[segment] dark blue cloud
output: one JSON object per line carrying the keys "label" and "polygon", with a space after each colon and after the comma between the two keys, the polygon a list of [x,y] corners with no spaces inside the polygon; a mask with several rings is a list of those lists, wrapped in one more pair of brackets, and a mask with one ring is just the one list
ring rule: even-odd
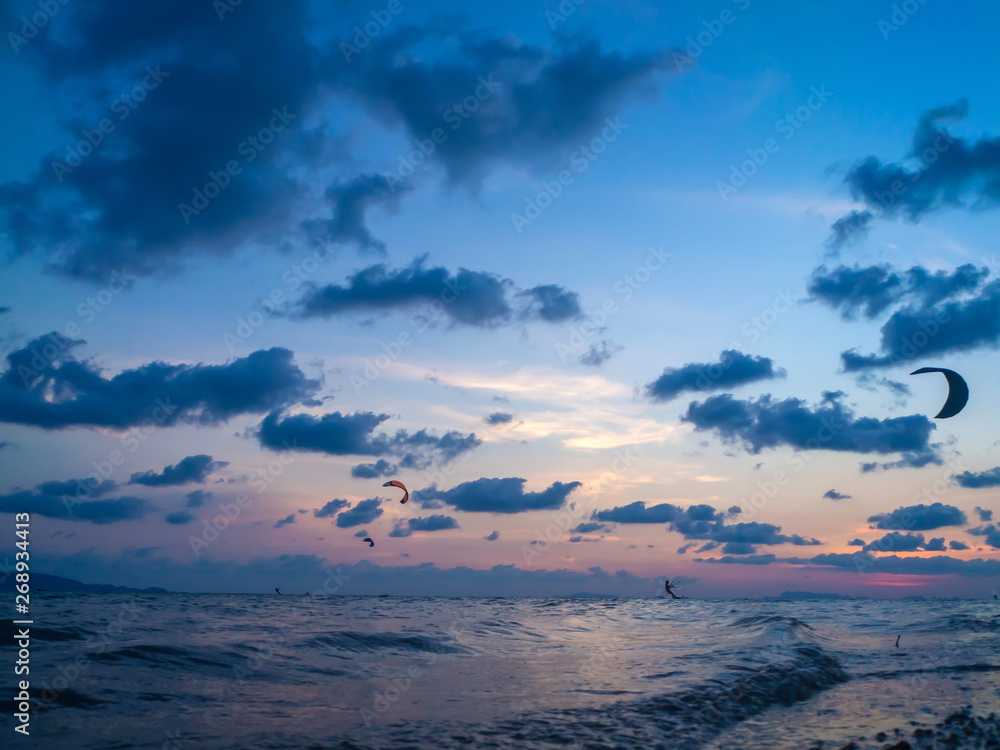
{"label": "dark blue cloud", "polygon": [[295,514],[289,514],[286,518],[280,519],[274,524],[274,528],[281,528],[282,526],[295,523]]}
{"label": "dark blue cloud", "polygon": [[877,529],[920,531],[965,524],[967,520],[965,513],[956,507],[936,502],[930,505],[921,504],[912,506],[903,506],[889,513],[877,514],[868,518],[868,523],[875,523]]}
{"label": "dark blue cloud", "polygon": [[705,402],[692,402],[680,421],[692,424],[696,431],[714,430],[725,442],[743,444],[750,453],[758,453],[764,449],[786,445],[801,450],[825,450],[883,454],[899,452],[903,454],[902,465],[923,465],[927,463],[941,463],[934,446],[929,445],[929,438],[935,426],[926,416],[916,415],[878,420],[870,417],[855,418],[852,412],[842,404],[843,392],[825,392],[821,403],[812,409],[801,400],[793,398],[777,401],[767,394],[756,400],[739,401],[729,394],[709,397]]}
{"label": "dark blue cloud", "polygon": [[695,542],[691,542],[684,545],[677,549],[677,554],[685,554],[691,549],[699,545]]}
{"label": "dark blue cloud", "polygon": [[476,480],[462,483],[449,490],[439,490],[433,487],[422,491],[429,499],[437,500],[464,512],[482,512],[511,514],[537,510],[551,510],[561,508],[564,504],[568,495],[583,484],[577,481],[567,483],[555,482],[542,492],[525,492],[523,486],[527,480],[520,478],[481,478]]}
{"label": "dark blue cloud", "polygon": [[594,521],[622,523],[666,523],[669,530],[681,533],[685,539],[709,540],[710,544],[700,548],[698,552],[709,551],[720,545],[727,545],[725,552],[732,554],[748,554],[755,551],[755,545],[768,545],[791,544],[800,546],[821,544],[820,540],[803,538],[799,535],[784,535],[778,525],[744,522],[726,525],[725,521],[732,514],[724,514],[705,504],[692,505],[685,509],[666,503],[647,507],[642,500],[627,505],[596,511],[591,515]]}
{"label": "dark blue cloud", "polygon": [[186,494],[186,507],[193,508],[202,507],[208,499],[212,497],[213,493],[209,491],[199,490],[195,490]]}
{"label": "dark blue cloud", "polygon": [[324,235],[332,242],[354,242],[362,251],[371,250],[381,253],[385,251],[385,243],[374,238],[365,224],[366,212],[373,206],[380,206],[389,213],[396,213],[403,193],[409,190],[410,186],[394,189],[385,176],[374,174],[362,174],[349,180],[331,185],[324,192],[332,210],[332,216],[328,219],[308,220],[304,225],[307,230],[318,235]]}
{"label": "dark blue cloud", "polygon": [[186,457],[175,465],[169,465],[159,474],[151,470],[145,472],[132,474],[129,483],[143,485],[151,487],[174,486],[192,482],[203,483],[212,472],[229,465],[226,461],[213,461],[212,456],[203,454]]}
{"label": "dark blue cloud", "polygon": [[[277,451],[287,448],[298,451],[317,452],[333,455],[392,455],[400,458],[399,467],[424,470],[436,460],[446,463],[482,444],[476,435],[450,431],[438,438],[424,429],[412,434],[405,430],[399,430],[392,436],[383,433],[375,435],[374,430],[390,415],[365,412],[343,415],[339,411],[317,417],[306,414],[286,416],[275,410],[263,420],[256,434],[262,447]],[[374,471],[380,466],[376,464],[370,468]]]}
{"label": "dark blue cloud", "polygon": [[398,520],[389,534],[390,537],[408,537],[414,532],[429,532],[459,528],[457,521],[452,517],[441,515],[432,515],[427,517],[404,519]]}
{"label": "dark blue cloud", "polygon": [[981,521],[988,522],[992,520],[993,516],[993,511],[976,506],[975,511],[979,516]]}
{"label": "dark blue cloud", "polygon": [[[292,362],[293,352],[281,348],[263,349],[224,365],[170,365],[157,361],[107,378],[94,365],[76,360],[71,350],[81,342],[72,342],[55,332],[7,355],[8,367],[0,376],[0,421],[56,429],[78,426],[125,428],[137,426],[145,420],[162,427],[185,421],[216,425],[238,415],[264,412],[297,402],[317,392],[320,382],[311,380]],[[57,395],[49,401],[49,393]]]}
{"label": "dark blue cloud", "polygon": [[[330,284],[309,289],[296,304],[294,316],[300,319],[327,318],[343,314],[413,310],[411,317],[432,326],[441,315],[454,325],[490,328],[511,324],[521,320],[538,320],[555,323],[579,315],[578,296],[555,285],[540,286],[518,294],[514,282],[494,274],[461,268],[454,274],[442,267],[425,267],[427,255],[416,257],[409,267],[389,271],[382,263],[367,267],[349,277],[345,285]],[[517,307],[517,299],[523,299],[525,303]]]}
{"label": "dark blue cloud", "polygon": [[954,103],[931,110],[921,116],[914,133],[910,149],[902,162],[883,162],[875,156],[865,158],[848,171],[845,181],[854,199],[865,203],[866,210],[853,212],[836,223],[831,241],[836,246],[847,237],[846,227],[851,226],[857,231],[852,234],[863,234],[875,218],[889,218],[901,216],[916,223],[929,213],[945,207],[993,205],[1000,197],[1000,138],[985,136],[974,142],[952,136],[942,125],[943,121],[964,119],[968,112],[968,100],[961,99]]}
{"label": "dark blue cloud", "polygon": [[495,530],[483,538],[488,541],[495,541],[499,539],[500,535],[499,531]]}
{"label": "dark blue cloud", "polygon": [[857,552],[849,554],[822,554],[806,560],[793,562],[790,564],[830,567],[853,571],[876,570],[881,574],[894,575],[956,575],[970,577],[993,577],[1000,576],[1000,560],[964,560],[946,556],[922,557],[910,556],[902,558],[894,555],[871,558],[870,553]]}
{"label": "dark blue cloud", "polygon": [[887,264],[864,267],[859,266],[849,267],[842,265],[831,270],[821,267],[814,271],[808,285],[809,301],[818,301],[840,311],[844,320],[853,320],[860,312],[869,320],[875,318],[891,306],[906,302],[925,308],[963,293],[972,292],[980,288],[990,272],[985,268],[977,269],[971,264],[962,265],[951,272],[940,270],[932,272],[920,266],[915,266],[904,272],[897,271]]}
{"label": "dark blue cloud", "polygon": [[487,416],[484,421],[491,426],[502,424],[507,424],[511,422],[513,418],[513,414],[506,412],[496,412]]}
{"label": "dark blue cloud", "polygon": [[646,385],[645,389],[648,396],[655,401],[662,402],[672,400],[686,391],[701,392],[727,389],[750,383],[785,377],[786,373],[783,369],[775,367],[771,358],[747,355],[735,350],[726,350],[721,353],[719,363],[691,363],[678,368],[667,368],[658,379]]}
{"label": "dark blue cloud", "polygon": [[865,545],[863,551],[902,552],[909,552],[921,550],[934,551],[945,551],[944,538],[939,538],[926,541],[922,533],[910,533],[902,534],[897,531],[893,531]]}
{"label": "dark blue cloud", "polygon": [[351,475],[353,478],[372,479],[391,476],[397,472],[398,468],[395,464],[390,464],[386,459],[380,459],[373,463],[364,463],[356,465],[351,468]]}
{"label": "dark blue cloud", "polygon": [[345,511],[339,514],[336,520],[336,525],[341,528],[348,528],[370,523],[379,517],[384,513],[377,498],[362,500],[353,509]]}
{"label": "dark blue cloud", "polygon": [[853,497],[851,495],[845,494],[839,492],[834,489],[832,489],[823,494],[823,498],[835,500],[851,499]]}
{"label": "dark blue cloud", "polygon": [[785,559],[778,558],[773,554],[764,554],[760,555],[749,555],[738,557],[734,557],[728,556],[720,558],[694,558],[694,562],[725,564],[764,565],[768,565],[776,563],[785,562]]}
{"label": "dark blue cloud", "polygon": [[949,542],[949,549],[957,551],[968,550],[971,548],[966,542],[954,540]]}
{"label": "dark blue cloud", "polygon": [[526,316],[548,322],[559,322],[576,318],[582,315],[578,295],[574,292],[570,292],[558,285],[550,284],[548,285],[539,285],[520,294],[532,300],[532,306],[523,312]]}
{"label": "dark blue cloud", "polygon": [[611,341],[605,340],[591,344],[587,351],[580,355],[578,359],[579,363],[586,366],[597,367],[610,359],[614,354],[623,349],[623,347],[615,345]]}
{"label": "dark blue cloud", "polygon": [[96,474],[83,479],[77,479],[61,481],[57,480],[44,482],[36,486],[36,491],[42,495],[58,497],[67,496],[94,498],[107,494],[118,489],[118,484],[111,480],[105,480],[98,482]]}
{"label": "dark blue cloud", "polygon": [[648,507],[644,501],[637,501],[630,504],[610,509],[595,511],[591,517],[597,521],[620,523],[668,523],[683,515],[683,510],[675,505],[664,503]]}
{"label": "dark blue cloud", "polygon": [[988,488],[1000,486],[1000,466],[983,471],[974,473],[966,471],[953,477],[960,486],[968,488]]}
{"label": "dark blue cloud", "polygon": [[584,534],[599,532],[609,533],[611,530],[606,524],[598,522],[585,522],[579,524],[574,528],[569,531]]}
{"label": "dark blue cloud", "polygon": [[996,549],[1000,549],[1000,528],[993,524],[989,524],[978,527],[967,529],[967,533],[974,536],[983,536],[985,543]]}
{"label": "dark blue cloud", "polygon": [[854,546],[865,547],[865,542],[859,538],[855,538],[847,543],[847,546]]}
{"label": "dark blue cloud", "polygon": [[1000,280],[994,280],[981,289],[978,294],[970,298],[931,305],[905,307],[893,313],[881,328],[880,354],[863,355],[851,350],[840,354],[845,372],[854,372],[900,365],[938,355],[1000,346]]}
{"label": "dark blue cloud", "polygon": [[0,496],[0,513],[29,513],[62,520],[91,522],[97,524],[105,524],[144,518],[153,508],[147,500],[129,496],[118,497],[112,499],[88,501],[75,500],[64,496],[63,498],[23,490],[18,492]]}
{"label": "dark blue cloud", "polygon": [[175,525],[183,525],[192,522],[196,517],[188,511],[183,510],[181,511],[173,512],[166,515],[165,518],[166,522]]}
{"label": "dark blue cloud", "polygon": [[349,501],[340,499],[335,499],[326,503],[322,508],[313,510],[314,517],[321,518],[329,517],[334,515],[343,508],[349,507]]}

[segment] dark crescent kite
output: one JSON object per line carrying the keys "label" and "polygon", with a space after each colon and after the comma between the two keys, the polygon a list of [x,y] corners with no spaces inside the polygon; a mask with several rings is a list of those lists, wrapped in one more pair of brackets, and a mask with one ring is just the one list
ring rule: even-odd
{"label": "dark crescent kite", "polygon": [[408,491],[404,484],[397,480],[392,480],[381,485],[384,487],[388,487],[391,486],[399,488],[404,491],[404,497],[399,501],[402,503],[406,503],[408,499],[409,495]]}
{"label": "dark crescent kite", "polygon": [[368,542],[370,547],[374,547],[374,541],[370,538],[365,538],[361,541],[366,542]]}
{"label": "dark crescent kite", "polygon": [[969,390],[966,381],[955,371],[943,368],[925,367],[912,372],[911,375],[939,372],[945,375],[949,386],[949,394],[945,403],[934,419],[941,419],[950,418],[960,413],[967,403],[969,396]]}

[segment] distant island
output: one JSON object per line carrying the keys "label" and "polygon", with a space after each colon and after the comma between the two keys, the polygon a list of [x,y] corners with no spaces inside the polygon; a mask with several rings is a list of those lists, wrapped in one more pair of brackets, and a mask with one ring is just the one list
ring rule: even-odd
{"label": "distant island", "polygon": [[[103,584],[89,584],[63,577],[48,574],[31,572],[29,584],[32,593],[36,593],[42,590],[56,592],[111,593],[170,593],[165,589],[156,587],[141,589]],[[15,591],[16,584],[14,575],[10,574],[0,581],[0,591],[9,592]]]}

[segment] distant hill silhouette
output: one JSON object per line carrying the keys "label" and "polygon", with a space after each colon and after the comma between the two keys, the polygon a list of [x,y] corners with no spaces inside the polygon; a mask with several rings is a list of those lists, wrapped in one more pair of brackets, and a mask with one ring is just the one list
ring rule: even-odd
{"label": "distant hill silhouette", "polygon": [[[165,589],[156,587],[141,589],[103,584],[87,584],[71,579],[48,574],[31,572],[29,583],[32,594],[33,593],[43,590],[58,592],[118,593],[170,593]],[[7,592],[15,591],[16,582],[14,574],[8,574],[4,579],[0,580],[0,591]]]}

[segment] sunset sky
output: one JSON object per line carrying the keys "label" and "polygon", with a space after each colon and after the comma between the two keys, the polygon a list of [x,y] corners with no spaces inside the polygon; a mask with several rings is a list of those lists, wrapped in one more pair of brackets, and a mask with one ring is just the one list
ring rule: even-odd
{"label": "sunset sky", "polygon": [[[1000,389],[996,389],[1000,338],[1000,105],[993,73],[1000,8],[989,2],[795,4],[761,0],[702,2],[518,2],[479,7],[457,2],[191,3],[11,3],[2,17],[0,159],[0,517],[11,524],[2,554],[12,556],[14,512],[31,512],[32,569],[92,582],[187,591],[307,591],[340,565],[343,593],[555,595],[587,592],[654,597],[669,576],[690,596],[772,596],[791,589],[875,596],[987,596],[1000,585]],[[918,366],[951,367],[967,379],[972,397],[958,417],[934,420],[948,392],[942,375],[908,376]],[[407,484],[410,502],[382,484],[392,478]]]}

